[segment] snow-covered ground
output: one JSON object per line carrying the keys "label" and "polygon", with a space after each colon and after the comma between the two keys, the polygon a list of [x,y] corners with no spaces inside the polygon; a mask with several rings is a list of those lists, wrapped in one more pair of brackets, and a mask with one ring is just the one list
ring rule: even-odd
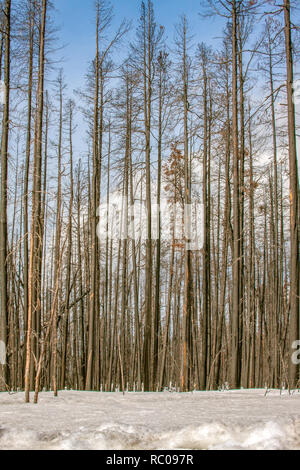
{"label": "snow-covered ground", "polygon": [[0,394],[0,449],[97,449],[102,450],[143,449],[147,450],[180,449],[300,449],[300,393],[296,392],[290,397],[287,392],[271,391],[265,396],[265,390],[239,390],[241,391],[177,393],[128,393],[124,396],[120,393],[107,393],[64,391],[59,393],[59,398],[54,398],[52,393],[41,393],[39,404],[24,404],[24,393],[9,395],[5,393]]}

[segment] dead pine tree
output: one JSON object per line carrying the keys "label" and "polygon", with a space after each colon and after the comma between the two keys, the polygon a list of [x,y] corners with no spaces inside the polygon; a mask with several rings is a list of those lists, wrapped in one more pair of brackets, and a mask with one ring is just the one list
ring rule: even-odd
{"label": "dead pine tree", "polygon": [[[8,283],[7,262],[7,200],[8,178],[8,148],[10,109],[9,110],[10,100],[10,50],[11,34],[10,30],[11,26],[11,0],[6,0],[4,14],[5,18],[4,25],[4,32],[1,33],[5,35],[5,51],[4,82],[5,87],[4,96],[4,103],[2,127],[1,154],[1,193],[0,216],[0,295],[1,299],[0,308],[0,336],[1,360],[6,361],[6,358],[2,356],[7,346],[8,300],[7,281]],[[0,366],[0,390],[6,390],[7,378],[7,371],[6,364],[1,361]]]}
{"label": "dead pine tree", "polygon": [[184,148],[184,211],[184,231],[185,245],[184,264],[185,268],[184,283],[183,315],[182,324],[182,343],[181,366],[181,390],[186,391],[190,389],[191,384],[192,346],[192,330],[193,300],[192,288],[193,284],[192,275],[192,254],[190,245],[191,241],[191,224],[192,220],[191,205],[191,172],[189,148],[189,133],[188,124],[189,120],[188,116],[189,108],[189,90],[190,62],[188,55],[188,48],[190,45],[190,39],[188,35],[188,25],[186,17],[182,16],[179,24],[177,27],[177,35],[176,42],[179,55],[181,79],[183,118],[184,136],[183,134]]}
{"label": "dead pine tree", "polygon": [[40,218],[41,212],[41,186],[42,164],[42,139],[43,119],[44,97],[44,84],[45,52],[46,20],[47,14],[48,0],[43,0],[40,21],[39,54],[38,84],[37,93],[37,101],[38,103],[36,115],[34,153],[33,176],[32,205],[32,214],[30,244],[30,254],[28,284],[28,318],[27,327],[26,350],[25,379],[25,400],[28,404],[30,400],[30,373],[32,365],[32,324],[33,318],[40,307],[40,294],[39,290],[41,274],[40,269],[39,257],[41,253],[41,226],[42,222]]}
{"label": "dead pine tree", "polygon": [[[62,315],[62,344],[61,367],[61,376],[60,381],[61,389],[65,389],[67,361],[67,357],[69,325],[71,288],[72,290],[71,281],[71,272],[72,250],[72,233],[73,223],[72,225],[73,213],[74,192],[73,188],[74,184],[73,175],[73,119],[75,104],[72,100],[69,100],[67,104],[67,113],[69,129],[69,142],[70,186],[69,211],[68,220],[68,232],[66,268],[67,268],[65,290],[65,297]],[[75,351],[72,352],[75,356]]]}
{"label": "dead pine tree", "polygon": [[284,7],[283,5],[285,26],[284,25],[286,56],[287,78],[288,123],[289,151],[289,170],[290,192],[290,333],[290,344],[289,355],[290,359],[289,366],[289,386],[294,388],[297,384],[299,379],[299,366],[292,360],[292,356],[295,351],[295,344],[299,339],[300,325],[299,302],[300,291],[299,280],[300,261],[299,248],[299,190],[298,169],[296,141],[295,108],[293,94],[294,96],[293,83],[294,79],[293,66],[293,57],[291,31],[290,8],[290,0],[284,0]]}
{"label": "dead pine tree", "polygon": [[111,25],[113,16],[113,9],[110,3],[105,0],[97,0],[96,9],[96,43],[95,58],[93,62],[93,88],[94,92],[93,101],[93,139],[92,186],[91,191],[92,195],[91,204],[91,266],[91,289],[90,294],[89,317],[88,346],[86,378],[86,390],[91,390],[95,386],[99,388],[99,381],[94,385],[95,372],[99,373],[98,364],[96,371],[94,366],[96,351],[100,351],[96,344],[100,301],[99,292],[100,278],[99,255],[99,242],[97,234],[97,210],[100,204],[101,165],[102,151],[102,145],[104,129],[103,122],[103,86],[104,88],[103,78],[104,64],[112,50],[121,40],[128,30],[129,26],[127,22],[123,20],[115,33],[107,40],[108,30]]}

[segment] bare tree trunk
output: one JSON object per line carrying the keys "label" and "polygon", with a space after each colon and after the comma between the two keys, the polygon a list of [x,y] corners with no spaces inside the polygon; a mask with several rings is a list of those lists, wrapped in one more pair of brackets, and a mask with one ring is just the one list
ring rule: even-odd
{"label": "bare tree trunk", "polygon": [[40,306],[39,294],[40,278],[40,273],[38,273],[40,249],[42,242],[40,237],[41,233],[41,222],[40,218],[41,204],[41,174],[42,152],[42,139],[43,117],[44,95],[44,74],[46,17],[47,12],[48,0],[43,0],[42,5],[41,25],[40,30],[39,59],[38,90],[38,94],[37,98],[38,102],[34,152],[34,171],[33,180],[31,238],[30,251],[29,276],[28,283],[29,287],[28,300],[28,322],[27,329],[26,352],[25,379],[25,401],[29,402],[30,398],[29,394],[30,390],[31,347],[32,323],[33,318]]}
{"label": "bare tree trunk", "polygon": [[29,257],[28,242],[29,238],[28,217],[28,203],[29,181],[30,158],[31,148],[31,131],[32,109],[32,98],[33,76],[33,42],[34,38],[35,4],[33,6],[31,0],[29,2],[29,61],[28,84],[28,97],[27,126],[26,149],[25,175],[24,180],[24,324],[25,332],[27,329],[28,303],[28,261]]}
{"label": "bare tree trunk", "polygon": [[70,296],[71,286],[71,266],[72,244],[72,228],[73,206],[73,198],[74,200],[73,191],[73,149],[72,134],[74,103],[70,100],[68,104],[69,120],[69,142],[70,150],[69,148],[70,166],[70,189],[69,210],[68,233],[68,237],[67,258],[66,263],[67,267],[66,286],[64,309],[62,321],[63,322],[62,335],[62,349],[61,372],[61,388],[64,389],[65,387],[66,370],[67,360],[68,333],[69,325]]}
{"label": "bare tree trunk", "polygon": [[210,251],[209,253],[210,243],[209,208],[210,202],[208,196],[208,142],[209,138],[208,133],[208,89],[207,66],[207,51],[202,47],[201,54],[203,81],[203,113],[204,125],[203,148],[203,194],[204,216],[204,229],[203,252],[203,258],[202,271],[203,269],[202,308],[201,347],[200,389],[205,391],[208,369],[209,341],[209,328],[210,306],[209,283],[210,285]]}
{"label": "bare tree trunk", "polygon": [[188,141],[189,137],[188,132],[188,76],[187,53],[187,22],[185,17],[183,17],[181,28],[181,32],[183,43],[182,55],[183,91],[184,123],[184,159],[185,163],[184,170],[184,191],[185,213],[185,266],[183,312],[183,331],[181,377],[181,390],[185,391],[190,389],[190,369],[192,361],[192,288],[193,284],[192,279],[192,255],[190,246],[191,240],[191,213],[191,172]]}
{"label": "bare tree trunk", "polygon": [[[11,34],[10,30],[11,24],[11,0],[6,0],[5,5],[5,58],[4,81],[5,87],[3,119],[2,124],[1,159],[1,194],[0,217],[0,294],[1,300],[0,309],[0,338],[1,356],[7,345],[8,300],[7,283],[8,280],[7,265],[7,215],[8,161],[9,112],[10,88],[10,46]],[[0,390],[6,390],[7,372],[6,363],[0,363]],[[4,357],[0,359],[6,360]]]}
{"label": "bare tree trunk", "polygon": [[99,117],[99,38],[100,16],[100,7],[99,0],[97,0],[96,38],[95,72],[94,114],[93,147],[93,160],[92,195],[93,199],[92,210],[92,255],[91,288],[90,299],[89,322],[88,347],[87,367],[86,390],[92,390],[93,386],[93,375],[95,339],[96,315],[96,310],[98,303],[99,305],[98,298],[99,293],[98,286],[99,275],[98,262],[98,258],[99,252],[98,248],[97,225],[97,217],[96,213],[99,203],[99,190],[100,186],[99,179],[99,125],[98,121]]}
{"label": "bare tree trunk", "polygon": [[151,113],[152,91],[152,61],[153,39],[152,35],[153,17],[152,3],[148,0],[146,10],[144,4],[142,5],[143,11],[142,16],[144,40],[144,68],[143,73],[144,77],[144,112],[145,134],[146,175],[146,200],[147,222],[146,256],[145,303],[145,316],[143,361],[144,369],[144,390],[148,391],[152,390],[152,384],[151,369],[152,360],[151,356],[152,332],[152,215],[151,192]]}
{"label": "bare tree trunk", "polygon": [[299,379],[299,366],[292,359],[292,355],[295,351],[295,346],[294,342],[300,339],[299,302],[300,289],[299,286],[299,267],[300,263],[299,254],[299,192],[298,169],[297,159],[296,142],[295,109],[293,98],[293,60],[291,34],[290,9],[290,0],[284,0],[285,37],[287,72],[287,88],[288,110],[289,153],[290,194],[290,342],[289,383],[290,387],[295,387]]}
{"label": "bare tree trunk", "polygon": [[233,284],[232,299],[231,350],[231,365],[230,380],[232,389],[239,386],[240,362],[239,352],[240,336],[239,327],[241,314],[240,289],[240,266],[241,262],[240,255],[240,196],[239,155],[238,128],[238,108],[237,85],[237,17],[236,0],[233,0],[232,5],[232,96],[232,100],[233,154],[233,235],[233,256],[232,279]]}

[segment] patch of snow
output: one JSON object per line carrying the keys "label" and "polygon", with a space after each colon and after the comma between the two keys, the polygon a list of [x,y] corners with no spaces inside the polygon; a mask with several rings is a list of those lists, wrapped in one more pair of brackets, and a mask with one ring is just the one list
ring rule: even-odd
{"label": "patch of snow", "polygon": [[272,390],[265,397],[265,390],[238,390],[225,392],[157,393],[112,393],[62,391],[56,399],[52,393],[42,392],[38,405],[24,403],[24,393],[9,395],[5,393],[0,394],[0,449],[52,449],[71,450],[75,449],[124,450],[215,449],[300,449],[300,393],[290,394]]}

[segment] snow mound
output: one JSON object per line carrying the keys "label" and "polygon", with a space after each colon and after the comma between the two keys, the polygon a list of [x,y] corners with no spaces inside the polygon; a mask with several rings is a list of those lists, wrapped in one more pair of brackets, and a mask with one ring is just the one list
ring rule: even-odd
{"label": "snow mound", "polygon": [[300,422],[292,422],[283,426],[273,422],[269,422],[245,427],[237,426],[233,427],[220,423],[210,423],[196,427],[185,427],[167,432],[152,432],[144,428],[136,428],[132,426],[109,424],[104,425],[93,431],[86,428],[82,428],[76,431],[46,432],[23,431],[16,433],[8,429],[0,428],[0,449],[38,449],[61,450],[197,450],[227,450],[232,449],[239,450],[267,450],[300,449]]}

